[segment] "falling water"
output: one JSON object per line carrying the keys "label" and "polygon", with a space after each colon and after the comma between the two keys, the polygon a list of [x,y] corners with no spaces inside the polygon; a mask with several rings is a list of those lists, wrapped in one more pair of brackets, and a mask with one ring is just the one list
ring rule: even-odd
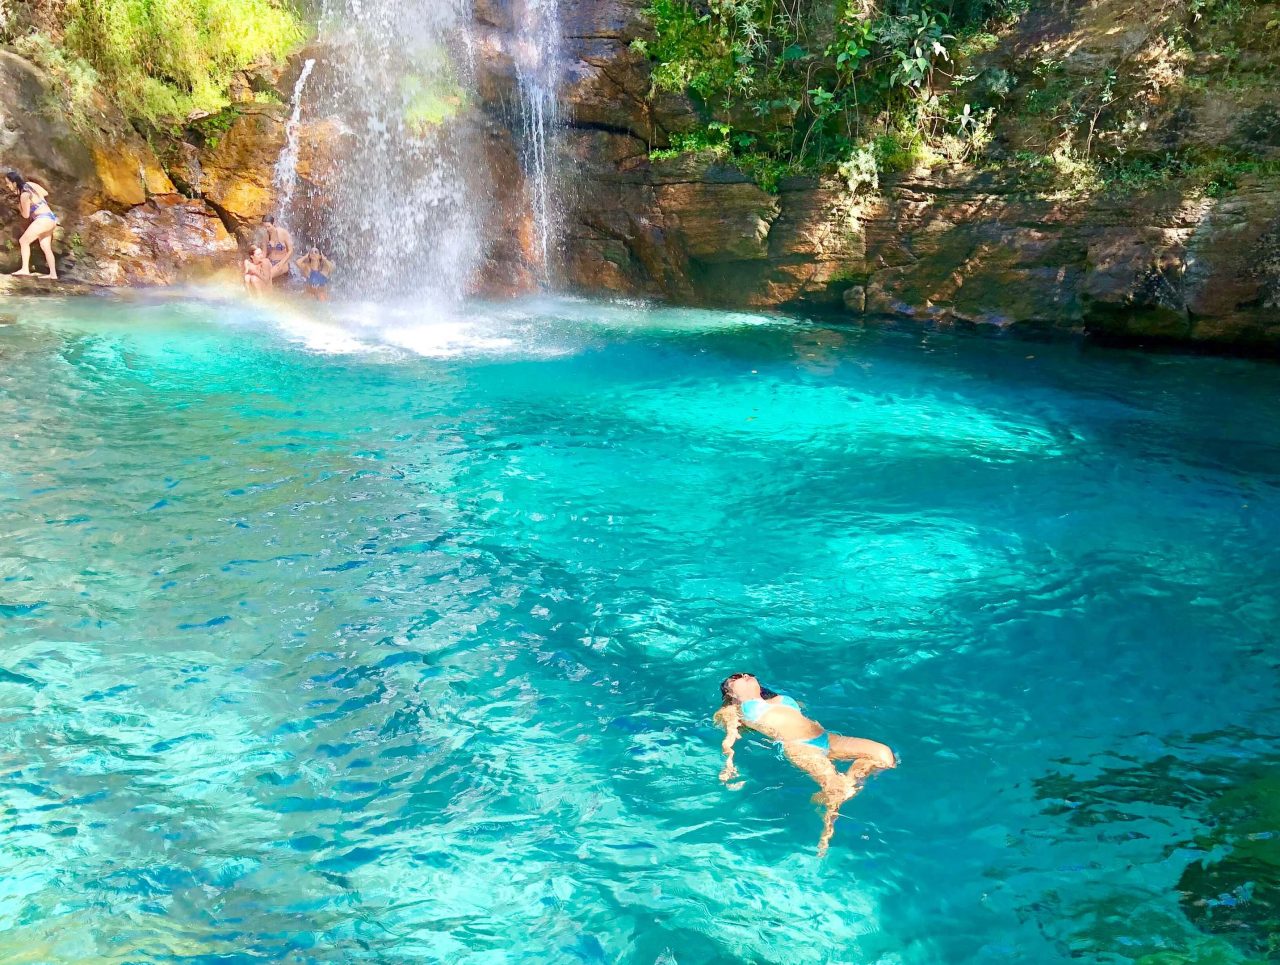
{"label": "falling water", "polygon": [[559,193],[551,155],[559,122],[558,75],[560,56],[560,37],[558,0],[524,0],[521,28],[520,55],[516,58],[521,101],[522,151],[536,242],[544,284],[549,282],[558,230],[558,213],[556,203]]}
{"label": "falling water", "polygon": [[471,13],[469,0],[328,0],[321,16],[319,40],[325,52],[309,89],[304,152],[310,152],[305,210],[295,219],[308,237],[332,252],[343,286],[365,295],[429,291],[449,299],[464,295],[481,253],[480,230],[485,199],[482,154],[466,109],[474,87],[463,44]]}
{"label": "falling water", "polygon": [[275,167],[274,180],[279,207],[287,219],[297,184],[297,165],[299,153],[301,122],[302,100],[305,88],[316,62],[314,58],[309,58],[305,62],[294,87],[292,99],[292,111],[290,119],[286,125],[286,142]]}

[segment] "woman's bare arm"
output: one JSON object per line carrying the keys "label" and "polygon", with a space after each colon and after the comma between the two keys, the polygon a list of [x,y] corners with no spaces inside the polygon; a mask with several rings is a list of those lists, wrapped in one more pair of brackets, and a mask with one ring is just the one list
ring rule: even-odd
{"label": "woman's bare arm", "polygon": [[725,736],[721,744],[722,751],[725,756],[725,763],[719,776],[721,780],[727,783],[738,776],[738,772],[734,763],[734,745],[740,733],[741,719],[736,707],[726,707],[717,712],[715,719],[725,727]]}

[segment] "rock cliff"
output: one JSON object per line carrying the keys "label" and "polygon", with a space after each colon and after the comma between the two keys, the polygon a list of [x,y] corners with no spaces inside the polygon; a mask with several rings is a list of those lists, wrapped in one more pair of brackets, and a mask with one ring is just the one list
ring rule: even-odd
{"label": "rock cliff", "polygon": [[[771,193],[716,154],[667,152],[673,137],[705,126],[708,117],[689,96],[653,90],[650,61],[633,42],[651,37],[647,0],[559,0],[563,25],[562,284],[587,293],[650,297],[691,304],[821,312],[858,322],[1078,333],[1133,340],[1166,340],[1230,350],[1280,353],[1280,174],[1278,84],[1280,3],[1247,3],[1228,43],[1215,50],[1168,51],[1168,24],[1190,8],[1173,0],[1094,0],[1087,4],[1038,3],[967,66],[974,77],[1028,90],[1121,70],[1139,79],[1123,122],[1135,157],[1180,157],[1227,149],[1268,163],[1206,187],[1174,178],[1114,188],[1046,181],[1012,161],[1044,139],[1053,113],[1036,114],[1032,95],[1003,104],[990,157],[982,164],[938,164],[880,178],[879,190],[851,201],[842,184],[818,178],[784,178]],[[89,119],[59,110],[56,83],[14,53],[0,51],[0,145],[6,164],[50,181],[63,224],[58,249],[66,276],[99,285],[163,284],[229,264],[274,203],[272,172],[285,138],[286,105],[244,102],[222,116],[196,120],[179,136],[147,142],[104,102]],[[495,297],[531,289],[538,269],[515,139],[517,0],[475,0],[476,109],[466,120],[488,163],[476,195],[483,196],[486,243],[478,290]],[[312,171],[333,165],[342,148],[342,131],[311,130],[303,139],[298,181],[309,197],[317,191]],[[278,71],[245,79],[246,90],[271,87],[283,101],[295,76]],[[0,205],[0,222],[13,239],[19,226],[12,205]]]}
{"label": "rock cliff", "polygon": [[[694,102],[671,94],[653,97],[647,60],[632,43],[647,37],[646,0],[571,0],[564,5],[571,59],[564,97],[573,122],[565,147],[576,188],[567,220],[565,277],[578,290],[658,297],[699,304],[825,311],[867,323],[897,320],[936,325],[1090,333],[1124,339],[1194,342],[1224,349],[1275,352],[1280,348],[1280,177],[1246,174],[1207,193],[1176,184],[1155,189],[1072,191],[1045,185],[1000,160],[1014,156],[1044,120],[1013,112],[1000,122],[994,164],[932,167],[882,179],[879,191],[850,210],[840,187],[813,179],[784,180],[775,196],[762,191],[746,176],[707,154],[651,160],[653,152],[700,122]],[[1156,62],[1168,17],[1188,15],[1186,5],[1100,0],[1087,4],[1040,4],[975,65],[975,71],[1006,73],[1049,62],[1065,77],[1121,67],[1155,77],[1142,92],[1140,151],[1230,146],[1272,160],[1280,151],[1274,72],[1277,4],[1256,4],[1237,29],[1231,77],[1208,57]]]}

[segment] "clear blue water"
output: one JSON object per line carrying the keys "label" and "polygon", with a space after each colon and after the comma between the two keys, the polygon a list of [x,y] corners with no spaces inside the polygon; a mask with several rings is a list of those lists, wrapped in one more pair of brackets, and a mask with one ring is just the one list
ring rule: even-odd
{"label": "clear blue water", "polygon": [[[0,962],[1056,962],[1246,962],[1269,954],[1266,791],[1277,767],[1277,628],[1280,624],[1280,369],[1254,363],[823,327],[795,321],[558,301],[473,309],[449,322],[420,307],[347,306],[327,320],[193,296],[169,301],[7,303],[0,349]],[[903,762],[847,806],[827,860],[814,857],[820,821],[807,780],[756,739],[740,750],[745,789],[722,788],[714,712],[720,678],[742,668],[799,697],[828,728],[890,742]]]}

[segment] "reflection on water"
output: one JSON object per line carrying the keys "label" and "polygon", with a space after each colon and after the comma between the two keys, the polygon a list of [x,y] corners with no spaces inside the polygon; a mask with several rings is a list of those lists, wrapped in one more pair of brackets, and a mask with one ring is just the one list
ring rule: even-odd
{"label": "reflection on water", "polygon": [[[1274,367],[832,329],[781,319],[563,301],[468,307],[446,318],[426,306],[338,305],[318,316],[203,297],[15,306],[20,322],[0,331],[0,727],[0,960],[43,962],[402,961],[709,962],[1244,961],[1274,952],[1275,629],[1280,611],[1280,412]],[[892,742],[904,763],[850,804],[825,863],[813,857],[819,819],[805,782],[762,743],[740,754],[746,788],[723,790],[711,717],[721,676],[745,667],[799,695],[830,728]]]}

